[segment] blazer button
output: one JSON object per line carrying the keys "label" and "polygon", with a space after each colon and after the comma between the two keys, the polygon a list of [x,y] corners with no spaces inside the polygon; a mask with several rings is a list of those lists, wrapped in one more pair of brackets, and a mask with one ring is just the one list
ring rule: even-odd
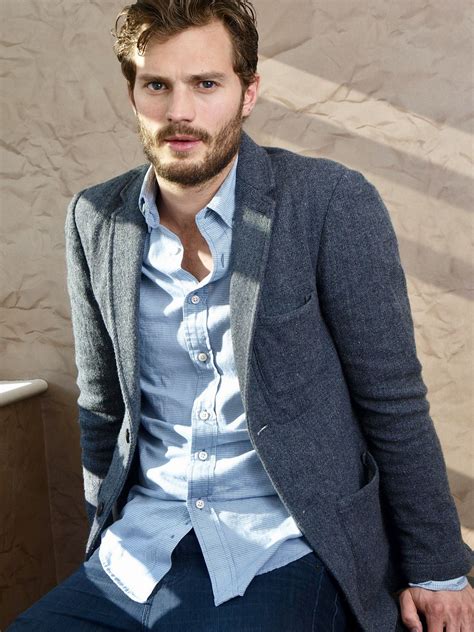
{"label": "blazer button", "polygon": [[125,435],[125,439],[127,443],[130,443],[130,431],[127,427]]}
{"label": "blazer button", "polygon": [[102,515],[104,508],[104,504],[101,500],[98,505],[96,510],[96,514],[98,517]]}

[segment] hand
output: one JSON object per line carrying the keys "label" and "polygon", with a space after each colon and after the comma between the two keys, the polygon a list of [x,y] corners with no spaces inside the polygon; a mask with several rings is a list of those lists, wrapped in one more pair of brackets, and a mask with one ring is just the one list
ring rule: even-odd
{"label": "hand", "polygon": [[432,591],[416,587],[407,588],[401,592],[399,598],[402,620],[410,632],[424,632],[418,612],[422,613],[426,620],[428,632],[474,632],[474,589],[469,585],[462,590],[458,591]]}

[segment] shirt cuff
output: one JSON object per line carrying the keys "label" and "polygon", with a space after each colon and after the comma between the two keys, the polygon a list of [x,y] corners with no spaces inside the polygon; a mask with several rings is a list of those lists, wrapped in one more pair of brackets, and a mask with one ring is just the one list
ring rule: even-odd
{"label": "shirt cuff", "polygon": [[454,579],[439,581],[428,581],[420,583],[410,583],[409,581],[409,586],[413,587],[417,587],[429,590],[436,591],[444,590],[451,591],[459,591],[463,589],[468,585],[468,581],[466,577],[462,576]]}

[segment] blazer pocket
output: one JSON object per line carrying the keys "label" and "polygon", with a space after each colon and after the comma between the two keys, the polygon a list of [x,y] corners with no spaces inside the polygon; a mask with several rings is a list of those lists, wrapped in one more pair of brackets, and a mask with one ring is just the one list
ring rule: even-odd
{"label": "blazer pocket", "polygon": [[317,302],[314,294],[310,294],[299,306],[282,313],[270,314],[258,313],[254,341],[254,350],[259,369],[270,392],[277,393],[290,389],[297,383],[306,381],[310,374],[314,358],[311,354],[316,343],[317,313]]}
{"label": "blazer pocket", "polygon": [[318,347],[318,336],[317,332],[319,324],[318,305],[314,294],[311,294],[298,306],[282,313],[272,314],[258,314],[253,349],[254,363],[258,380],[267,403],[274,413],[276,421],[286,421],[300,415],[310,407],[315,397],[314,380],[316,351]]}
{"label": "blazer pocket", "polygon": [[314,291],[301,297],[300,300],[290,305],[286,304],[284,309],[282,311],[262,312],[258,315],[258,320],[263,323],[271,325],[273,324],[284,323],[300,317],[313,308],[312,304],[315,299]]}
{"label": "blazer pocket", "polygon": [[367,481],[363,487],[353,494],[339,498],[337,508],[343,529],[352,551],[356,570],[356,579],[362,604],[366,607],[376,599],[379,592],[382,588],[390,570],[389,547],[384,525],[379,493],[379,470],[376,462],[371,453],[366,450],[361,457],[365,466]]}

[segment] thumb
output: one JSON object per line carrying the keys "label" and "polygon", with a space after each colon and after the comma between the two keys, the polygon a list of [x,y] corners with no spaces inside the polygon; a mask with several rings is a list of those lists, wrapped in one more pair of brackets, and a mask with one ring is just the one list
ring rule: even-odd
{"label": "thumb", "polygon": [[402,621],[410,632],[423,632],[422,628],[422,624],[417,612],[417,610],[409,588],[401,593],[399,600],[400,604]]}

